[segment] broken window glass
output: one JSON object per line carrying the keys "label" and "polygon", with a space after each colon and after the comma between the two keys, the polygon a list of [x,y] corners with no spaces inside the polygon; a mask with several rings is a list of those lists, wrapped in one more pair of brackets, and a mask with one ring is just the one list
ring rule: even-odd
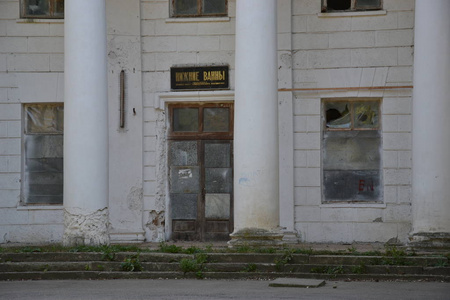
{"label": "broken window glass", "polygon": [[326,127],[331,128],[338,128],[342,129],[351,127],[351,116],[349,106],[349,104],[344,102],[328,102],[325,104],[326,118]]}
{"label": "broken window glass", "polygon": [[197,132],[199,128],[198,112],[198,108],[173,108],[173,132]]}
{"label": "broken window glass", "polygon": [[377,102],[362,102],[360,103],[355,103],[354,108],[354,128],[377,128],[379,125],[379,106]]}

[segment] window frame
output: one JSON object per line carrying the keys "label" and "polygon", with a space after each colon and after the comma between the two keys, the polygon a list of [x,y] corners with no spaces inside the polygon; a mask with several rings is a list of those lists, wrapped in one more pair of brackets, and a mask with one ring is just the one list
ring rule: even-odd
{"label": "window frame", "polygon": [[228,0],[223,0],[225,3],[225,12],[223,13],[208,14],[202,13],[203,7],[203,1],[206,1],[204,0],[196,0],[197,2],[197,14],[190,14],[192,15],[185,14],[181,15],[176,13],[176,0],[171,0],[170,11],[170,17],[173,18],[195,18],[216,17],[224,17],[228,16]]}
{"label": "window frame", "polygon": [[[22,106],[22,126],[21,149],[21,178],[20,201],[21,205],[26,206],[59,206],[63,205],[64,198],[62,194],[62,199],[60,203],[46,202],[34,202],[28,201],[29,197],[29,191],[26,191],[27,185],[30,183],[26,179],[27,174],[26,167],[27,156],[26,147],[26,136],[61,136],[64,140],[64,119],[58,121],[62,121],[62,129],[51,132],[28,132],[28,121],[27,108],[35,106],[42,106],[61,107],[63,110],[63,119],[64,117],[64,103],[58,102],[37,102],[35,103],[24,103]],[[63,175],[64,177],[64,172],[61,172]]]}
{"label": "window frame", "polygon": [[[382,114],[382,98],[378,97],[366,97],[358,98],[351,97],[347,98],[321,98],[321,119],[322,123],[321,136],[321,163],[320,171],[321,175],[321,204],[326,205],[349,203],[358,205],[375,204],[380,204],[384,203],[383,162],[383,145]],[[327,151],[326,146],[325,135],[328,133],[337,132],[348,132],[349,134],[352,132],[371,132],[378,132],[379,136],[379,143],[378,147],[380,161],[378,169],[379,175],[379,182],[378,186],[379,190],[379,196],[375,199],[363,199],[359,198],[337,199],[332,199],[326,198],[325,173],[327,171],[333,171],[330,169],[325,169],[325,154]],[[326,104],[331,102],[332,103],[348,103],[351,108],[349,109],[350,113],[351,124],[350,128],[333,128],[327,127],[326,108]],[[354,121],[355,111],[354,107],[359,103],[375,102],[377,103],[378,125],[371,128],[355,127]],[[370,171],[376,169],[354,169],[350,168],[340,170],[345,172],[350,171]],[[364,182],[363,189],[374,188],[373,182],[370,184]],[[364,192],[361,189],[361,180],[359,183],[358,190]]]}
{"label": "window frame", "polygon": [[46,0],[44,1],[48,2],[49,15],[36,15],[28,14],[27,11],[28,4],[29,0],[20,0],[20,18],[25,19],[64,19],[64,11],[61,16],[55,13],[56,5],[56,1],[58,0]]}
{"label": "window frame", "polygon": [[[232,138],[233,134],[234,122],[234,104],[229,102],[213,103],[191,103],[176,103],[168,105],[169,118],[170,122],[168,128],[168,139],[192,139],[192,137],[198,137],[202,139],[214,139],[218,140],[223,139],[228,139]],[[229,126],[228,131],[218,132],[205,132],[203,129],[203,123],[204,114],[203,112],[205,108],[229,108]],[[198,109],[198,131],[194,132],[188,131],[174,131],[174,125],[173,127],[174,117],[174,109],[178,108],[194,108]]]}
{"label": "window frame", "polygon": [[365,11],[371,11],[382,10],[383,8],[383,0],[380,0],[380,5],[378,6],[368,7],[362,8],[358,8],[357,5],[358,0],[351,0],[350,9],[340,10],[332,10],[328,9],[328,0],[320,0],[322,1],[321,6],[321,12],[323,13],[342,12],[346,12]]}

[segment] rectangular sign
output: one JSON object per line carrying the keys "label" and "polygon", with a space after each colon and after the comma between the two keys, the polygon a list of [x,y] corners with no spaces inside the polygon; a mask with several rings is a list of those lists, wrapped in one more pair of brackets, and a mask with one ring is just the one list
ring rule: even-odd
{"label": "rectangular sign", "polygon": [[228,66],[209,66],[204,67],[175,67],[171,68],[171,89],[176,90],[196,90],[227,89],[229,88],[228,71]]}

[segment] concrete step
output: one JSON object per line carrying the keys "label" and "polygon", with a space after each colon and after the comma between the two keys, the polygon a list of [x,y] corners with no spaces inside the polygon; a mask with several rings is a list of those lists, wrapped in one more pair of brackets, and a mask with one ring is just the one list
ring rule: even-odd
{"label": "concrete step", "polygon": [[[170,253],[134,253],[130,252],[114,253],[86,253],[57,252],[53,253],[0,253],[0,280],[39,279],[91,279],[124,278],[198,278],[204,277],[229,279],[236,278],[271,278],[282,277],[313,278],[328,278],[373,279],[433,280],[450,281],[450,269],[447,256],[365,256],[343,255],[326,255],[241,253],[204,253],[195,255]],[[136,258],[140,261],[135,264],[143,267],[141,272],[124,272],[123,263]]]}

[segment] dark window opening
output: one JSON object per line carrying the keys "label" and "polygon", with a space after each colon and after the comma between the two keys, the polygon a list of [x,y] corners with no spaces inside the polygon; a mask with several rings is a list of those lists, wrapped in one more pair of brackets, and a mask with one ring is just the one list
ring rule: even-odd
{"label": "dark window opening", "polygon": [[348,11],[354,11],[375,10],[382,10],[382,0],[322,0],[322,7],[321,12]]}

